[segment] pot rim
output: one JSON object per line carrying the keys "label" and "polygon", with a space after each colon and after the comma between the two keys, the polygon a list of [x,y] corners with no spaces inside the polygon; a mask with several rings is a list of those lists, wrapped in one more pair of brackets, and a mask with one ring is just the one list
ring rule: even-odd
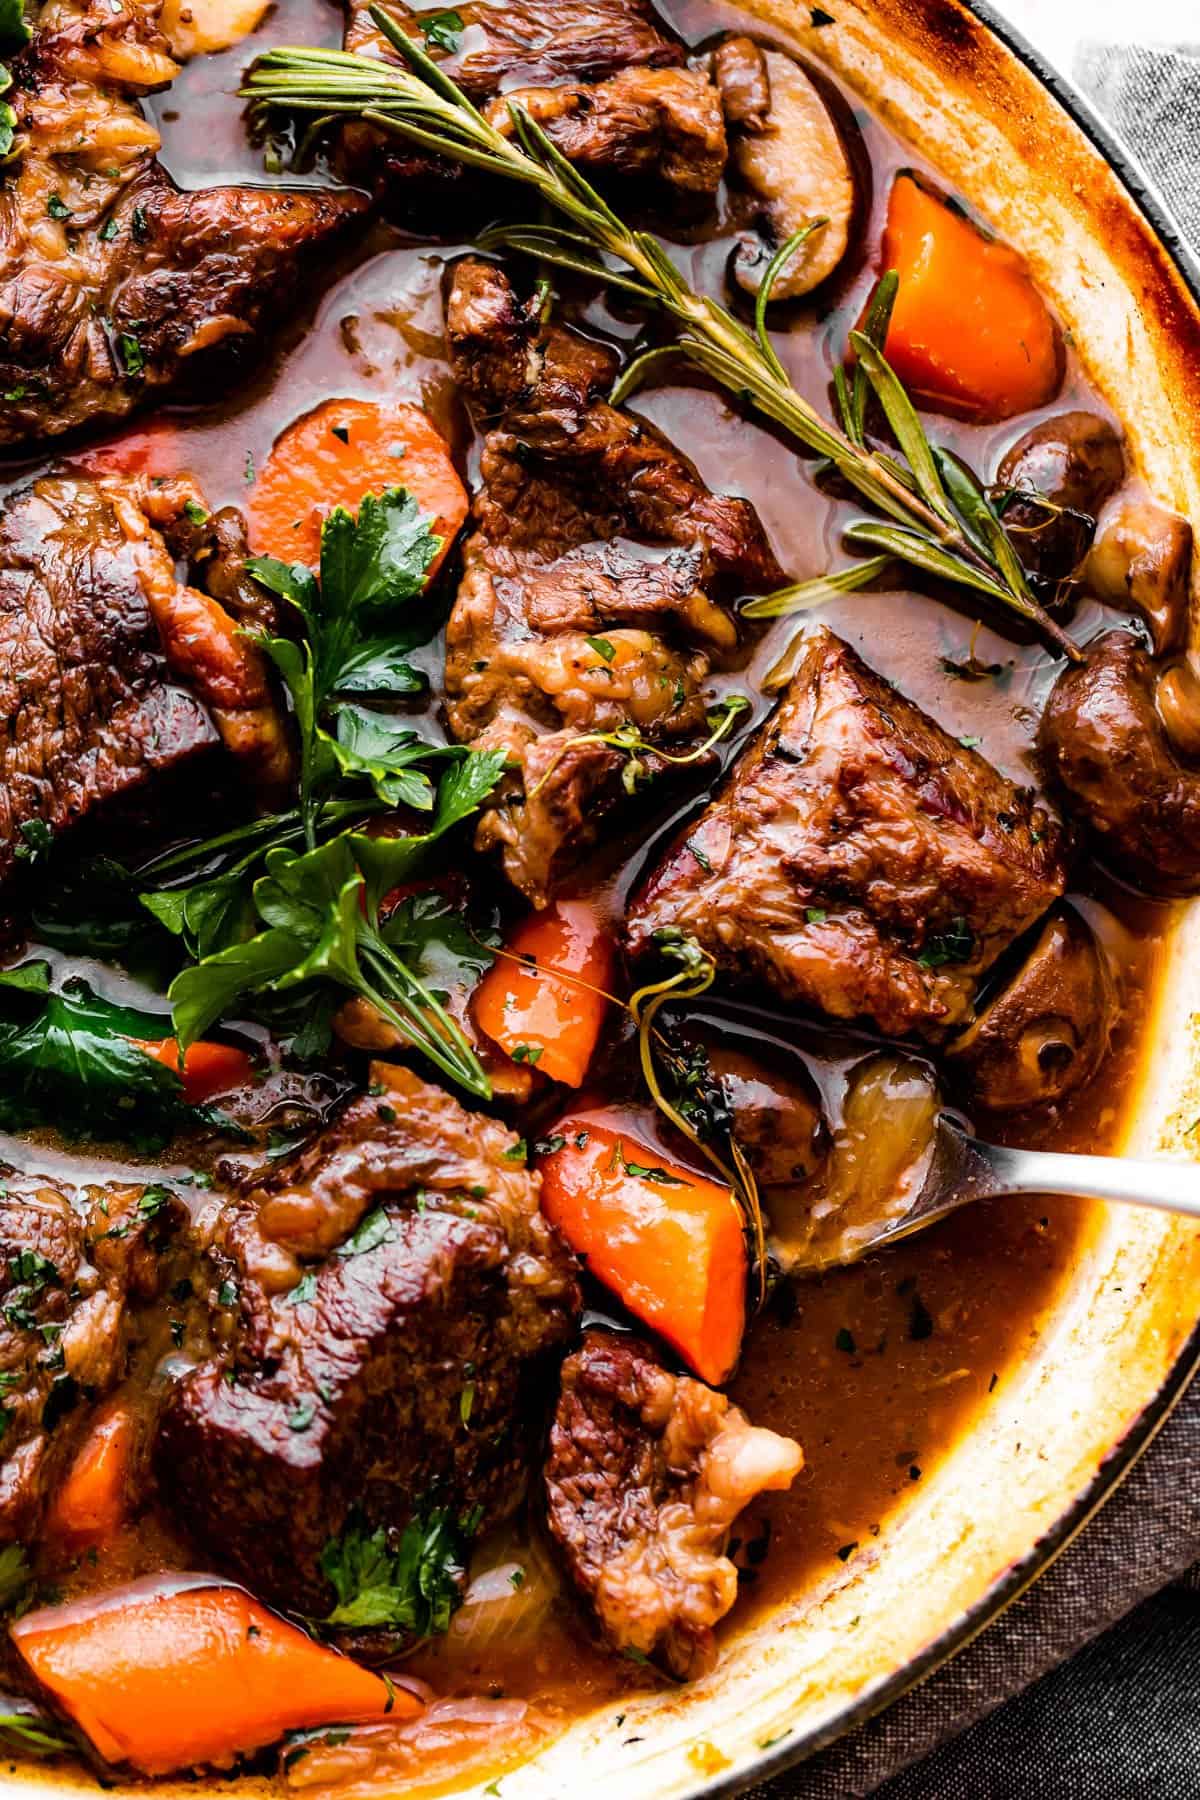
{"label": "pot rim", "polygon": [[[990,1625],[1029,1588],[1086,1527],[1152,1443],[1200,1370],[1200,1325],[1198,1321],[1159,1390],[1111,1452],[1099,1471],[1047,1533],[953,1624],[904,1667],[878,1681],[833,1718],[743,1766],[714,1777],[692,1789],[692,1800],[729,1800],[800,1765],[871,1720],[951,1660]],[[1193,297],[1200,303],[1200,255],[1178,227],[1157,185],[1138,164],[1132,152],[1076,85],[995,10],[992,0],[962,0],[967,9],[1029,69],[1112,169],[1168,254]]]}

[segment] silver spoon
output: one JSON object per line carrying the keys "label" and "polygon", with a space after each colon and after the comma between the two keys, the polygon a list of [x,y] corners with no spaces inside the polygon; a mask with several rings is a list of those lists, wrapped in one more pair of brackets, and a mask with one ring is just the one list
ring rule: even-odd
{"label": "silver spoon", "polygon": [[1200,1219],[1200,1164],[1183,1160],[1149,1160],[1032,1150],[988,1144],[969,1135],[954,1116],[942,1111],[938,1117],[928,1171],[912,1205],[900,1218],[881,1221],[879,1230],[861,1249],[874,1250],[911,1234],[980,1199],[1015,1195],[1074,1196],[1126,1203]]}

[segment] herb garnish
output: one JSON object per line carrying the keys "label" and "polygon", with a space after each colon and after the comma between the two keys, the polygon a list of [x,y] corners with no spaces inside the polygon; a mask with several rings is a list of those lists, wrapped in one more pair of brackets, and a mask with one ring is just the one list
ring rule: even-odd
{"label": "herb garnish", "polygon": [[0,1126],[18,1130],[52,1120],[65,1131],[83,1136],[130,1135],[133,1128],[148,1143],[164,1141],[172,1131],[207,1116],[184,1101],[180,1076],[145,1053],[133,1039],[158,1040],[170,1036],[169,1020],[115,1005],[99,996],[80,978],[69,978],[57,992],[50,986],[50,967],[45,961],[32,961],[0,973]]}
{"label": "herb garnish", "polygon": [[926,968],[936,968],[951,964],[960,964],[969,961],[974,952],[975,945],[973,935],[965,920],[960,917],[954,920],[945,932],[931,934],[916,959],[919,965]]}
{"label": "herb garnish", "polygon": [[365,1629],[394,1626],[421,1638],[445,1632],[462,1597],[465,1569],[464,1522],[453,1523],[447,1510],[439,1507],[409,1520],[394,1550],[383,1527],[371,1530],[353,1521],[338,1538],[327,1541],[320,1558],[320,1569],[334,1590],[337,1603],[323,1623],[344,1628]]}
{"label": "herb garnish", "polygon": [[[246,564],[251,574],[297,610],[303,637],[261,639],[290,692],[302,749],[299,806],[157,859],[144,867],[142,902],[196,959],[169,987],[175,1030],[185,1049],[216,1019],[236,1007],[264,1012],[300,997],[320,1031],[302,1026],[293,1043],[318,1046],[328,1036],[331,992],[348,991],[368,1000],[399,1033],[469,1091],[489,1098],[490,1082],[446,1004],[448,963],[461,974],[487,958],[434,903],[382,915],[384,898],[417,871],[443,836],[478,809],[504,770],[505,753],[430,742],[349,696],[404,697],[425,687],[404,656],[436,628],[435,618],[398,622],[396,615],[423,592],[425,576],[441,542],[404,488],[363,498],[356,519],[339,507],[324,521],[319,572],[260,556]],[[373,815],[401,805],[427,817],[426,829],[401,836],[371,836],[360,829]],[[436,789],[427,770],[437,763],[446,769]]]}
{"label": "herb garnish", "polygon": [[447,10],[417,18],[427,45],[454,53],[459,49],[465,21],[457,10]]}
{"label": "herb garnish", "polygon": [[[510,135],[485,117],[430,55],[381,6],[371,5],[370,16],[405,67],[355,53],[292,47],[270,50],[255,62],[242,92],[259,116],[277,109],[327,117],[368,115],[373,125],[524,186],[567,224],[495,225],[478,240],[484,250],[513,249],[586,275],[667,315],[678,331],[674,342],[647,350],[628,363],[611,396],[616,405],[664,360],[680,354],[818,454],[882,518],[852,524],[845,535],[854,548],[874,551],[868,565],[879,574],[882,559],[898,559],[929,574],[985,594],[1031,621],[1058,652],[1079,661],[1082,654],[1035,599],[1012,542],[978,482],[957,463],[931,445],[913,407],[881,350],[896,276],[886,274],[871,309],[874,328],[850,333],[856,373],[836,384],[840,423],[830,423],[798,392],[776,354],[765,324],[773,284],[805,238],[828,221],[815,219],[781,245],[766,269],[757,297],[752,329],[720,304],[693,291],[654,236],[628,227],[518,102],[509,102]],[[871,447],[858,433],[859,407],[846,411],[860,374],[881,408],[904,462]]]}

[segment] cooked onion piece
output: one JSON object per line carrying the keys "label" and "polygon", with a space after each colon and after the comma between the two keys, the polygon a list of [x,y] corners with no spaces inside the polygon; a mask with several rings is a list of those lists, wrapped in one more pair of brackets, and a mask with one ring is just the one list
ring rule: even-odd
{"label": "cooked onion piece", "polygon": [[770,1197],[771,1248],[786,1272],[850,1263],[867,1250],[885,1221],[899,1220],[910,1210],[921,1189],[933,1154],[939,1095],[931,1070],[918,1060],[895,1053],[880,1053],[863,1062],[851,1075],[840,1124],[836,1125],[829,1154],[813,1182],[799,1189],[773,1191]]}

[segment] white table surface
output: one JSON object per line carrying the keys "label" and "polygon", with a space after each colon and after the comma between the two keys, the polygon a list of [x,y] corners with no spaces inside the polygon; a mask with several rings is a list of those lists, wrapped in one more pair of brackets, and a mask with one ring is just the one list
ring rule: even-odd
{"label": "white table surface", "polygon": [[1200,53],[1200,0],[993,0],[994,8],[1007,17],[1064,72],[1070,73],[1075,45],[1084,38],[1112,42],[1168,43],[1194,46]]}

